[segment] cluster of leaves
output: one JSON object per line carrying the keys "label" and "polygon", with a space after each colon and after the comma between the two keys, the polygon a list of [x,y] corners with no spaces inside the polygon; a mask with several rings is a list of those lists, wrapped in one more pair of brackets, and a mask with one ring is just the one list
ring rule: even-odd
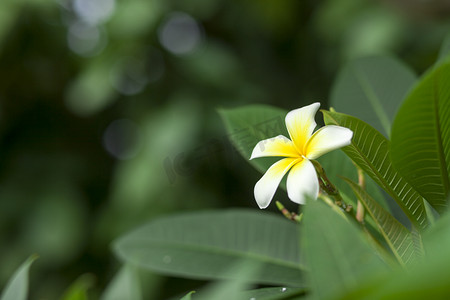
{"label": "cluster of leaves", "polygon": [[[431,297],[443,297],[449,293],[450,261],[447,253],[450,248],[450,216],[447,212],[450,178],[450,62],[447,44],[442,48],[440,59],[419,79],[405,66],[393,58],[380,56],[360,59],[351,63],[343,70],[335,83],[331,97],[331,106],[354,116],[333,111],[323,111],[325,123],[343,126],[351,129],[354,133],[351,145],[322,158],[321,162],[345,199],[355,205],[358,200],[366,209],[365,226],[358,225],[320,201],[313,201],[304,207],[304,218],[300,225],[268,212],[237,209],[178,214],[156,220],[121,237],[114,243],[114,253],[126,263],[100,299],[141,299],[135,266],[174,276],[190,278],[220,280],[197,292],[190,292],[181,299],[301,299],[305,296],[320,299],[405,299]],[[220,111],[229,133],[245,130],[247,134],[246,140],[231,134],[232,141],[245,158],[249,158],[253,142],[279,134],[279,128],[273,125],[273,120],[283,120],[286,111],[269,106],[254,105]],[[25,299],[27,288],[27,273],[34,256],[20,267],[3,292],[2,300]],[[64,299],[85,299],[83,294],[89,285],[89,279],[80,278],[67,293]],[[356,183],[357,174],[353,164],[366,173],[366,186]],[[270,161],[256,160],[250,163],[263,172]],[[252,289],[256,284],[272,286],[264,288]],[[397,212],[399,207],[406,219]]]}

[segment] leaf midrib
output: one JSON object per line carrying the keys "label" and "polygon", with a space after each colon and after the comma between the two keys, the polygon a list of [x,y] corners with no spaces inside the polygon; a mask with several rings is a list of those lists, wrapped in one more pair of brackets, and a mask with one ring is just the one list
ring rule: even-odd
{"label": "leaf midrib", "polygon": [[438,78],[443,69],[437,69],[435,76],[431,79],[433,79],[433,109],[434,107],[433,114],[434,112],[436,122],[435,125],[436,132],[439,162],[439,166],[441,171],[442,180],[444,189],[444,192],[447,196],[449,189],[449,176],[447,170],[447,164],[445,160],[445,153],[443,148],[443,144],[441,132],[441,123],[438,108],[439,110],[438,82]]}
{"label": "leaf midrib", "polygon": [[[403,207],[404,207],[403,211],[406,213],[414,226],[419,227],[420,227],[420,225],[418,221],[412,213],[406,207],[402,200],[399,197],[395,191],[395,190],[390,187],[385,180],[378,171],[363,153],[355,144],[352,140],[351,145],[356,151],[357,151],[371,170],[376,175],[378,179],[388,191],[389,194],[396,199],[396,202]],[[392,166],[392,172],[395,172],[395,175],[399,175],[399,182],[402,181],[404,185],[408,184],[404,180]],[[338,125],[339,124],[335,118],[334,118],[329,114],[328,114],[333,121]]]}
{"label": "leaf midrib", "polygon": [[[371,216],[373,218],[389,246],[393,252],[399,262],[403,265],[405,265],[404,259],[399,252],[399,248],[395,247],[394,243],[389,236],[389,234],[379,221],[378,216],[381,216],[381,212],[376,216],[372,209],[370,209],[366,199],[371,195],[365,195],[360,191],[360,187],[358,186],[349,179],[345,177],[345,179],[350,185],[354,191],[358,193],[363,200],[362,201],[368,212]],[[381,207],[373,198],[368,201],[374,202],[378,207],[381,211],[385,211],[389,216],[390,222],[397,222],[399,226],[403,226],[398,230],[402,231],[401,235],[404,236],[406,235],[406,238],[410,238],[410,232],[400,223]]]}
{"label": "leaf midrib", "polygon": [[[169,246],[180,249],[199,250],[199,252],[202,252],[218,254],[223,254],[228,255],[232,257],[242,257],[242,256],[250,258],[259,259],[264,262],[272,263],[276,265],[287,267],[302,271],[306,270],[306,267],[299,262],[298,263],[291,261],[279,259],[276,259],[270,256],[266,256],[261,254],[257,254],[253,252],[246,252],[229,249],[208,245],[204,245],[189,243],[179,243],[172,241],[167,241],[142,239],[138,239],[134,238],[132,242],[133,244],[141,242],[145,243],[145,246],[154,244],[160,246]],[[120,249],[124,246],[119,246],[125,242],[121,241],[116,248]],[[134,246],[137,248],[141,248],[142,247]],[[125,244],[132,244],[129,242]]]}
{"label": "leaf midrib", "polygon": [[383,109],[379,98],[375,92],[370,85],[364,73],[360,69],[355,66],[354,68],[356,75],[357,80],[360,84],[370,103],[375,112],[378,117],[381,124],[387,135],[391,134],[390,133],[390,129],[391,125],[388,117],[386,113]]}

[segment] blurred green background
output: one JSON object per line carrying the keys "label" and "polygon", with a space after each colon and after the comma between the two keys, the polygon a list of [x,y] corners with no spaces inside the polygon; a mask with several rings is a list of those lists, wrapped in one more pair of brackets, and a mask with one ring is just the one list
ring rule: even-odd
{"label": "blurred green background", "polygon": [[[4,284],[16,267],[32,253],[40,255],[31,272],[31,299],[57,299],[72,282],[84,273],[92,273],[95,279],[91,293],[99,295],[121,265],[109,251],[112,240],[131,229],[155,217],[181,211],[237,206],[258,209],[253,197],[253,186],[260,176],[231,148],[216,109],[254,103],[265,103],[291,109],[319,100],[325,106],[336,73],[347,61],[360,56],[388,53],[399,57],[420,74],[435,60],[444,36],[449,32],[450,6],[446,0],[439,1],[279,0],[189,0],[1,0],[0,8],[0,288]],[[202,283],[158,276],[145,272],[141,277],[149,299],[165,299],[195,287]],[[278,200],[287,200],[285,193],[277,193]]]}

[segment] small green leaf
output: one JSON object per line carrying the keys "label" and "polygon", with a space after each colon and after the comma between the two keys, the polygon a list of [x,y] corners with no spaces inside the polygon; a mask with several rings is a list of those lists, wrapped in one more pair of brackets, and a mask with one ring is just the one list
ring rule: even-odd
{"label": "small green leaf", "polygon": [[420,81],[401,106],[393,124],[391,150],[393,164],[402,176],[440,213],[445,212],[447,205],[446,201],[450,188],[450,62],[448,61],[433,69]]}
{"label": "small green leaf", "polygon": [[417,257],[424,251],[417,253],[409,230],[398,221],[379,204],[364,190],[360,186],[348,179],[346,179],[347,182],[352,189],[359,200],[363,204],[365,208],[377,225],[379,230],[384,237],[390,248],[400,263],[406,264],[416,261]]}
{"label": "small green leaf", "polygon": [[137,273],[136,267],[129,265],[124,265],[113,279],[104,292],[99,300],[119,300],[123,299],[132,300],[141,300],[142,298],[141,290],[140,285],[140,279]]}
{"label": "small green leaf", "polygon": [[413,225],[422,229],[428,226],[428,222],[426,213],[422,198],[403,178],[396,170],[392,164],[389,152],[389,141],[380,133],[375,129],[366,123],[354,117],[335,112],[323,111],[326,124],[331,124],[346,127],[352,130],[354,134],[350,145],[343,148],[342,149],[353,161],[393,198],[406,214]]}
{"label": "small green leaf", "polygon": [[1,295],[0,300],[26,300],[28,297],[28,292],[29,278],[28,280],[30,265],[37,259],[37,255],[33,255],[26,260],[15,272],[8,282]]}
{"label": "small green leaf", "polygon": [[389,56],[373,56],[369,57],[360,58],[350,62],[340,73],[336,80],[332,89],[330,101],[330,106],[341,112],[354,116],[366,122],[382,133],[386,136],[390,135],[391,124],[401,102],[416,80],[416,76],[411,69],[399,61]]}
{"label": "small green leaf", "polygon": [[190,292],[180,299],[181,300],[190,300],[192,299],[192,295],[196,292],[194,291],[192,291]]}
{"label": "small green leaf", "polygon": [[[233,210],[198,212],[177,215],[155,220],[117,240],[114,245],[115,253],[124,260],[133,264],[165,274],[190,278],[213,279],[227,279],[231,277],[226,272],[229,267],[239,261],[248,260],[261,265],[261,271],[253,277],[244,279],[251,282],[285,285],[303,287],[303,269],[299,254],[298,228],[297,224],[270,213],[250,210],[233,209]],[[242,275],[234,274],[233,278]]]}
{"label": "small green leaf", "polygon": [[383,273],[387,268],[383,261],[378,255],[370,246],[360,230],[343,217],[332,210],[321,201],[310,201],[305,207],[303,229],[303,238],[302,242],[305,258],[308,264],[312,297],[316,299],[324,299],[341,294],[356,287],[368,277],[377,274]]}
{"label": "small green leaf", "polygon": [[84,274],[77,279],[68,289],[61,298],[63,300],[89,300],[88,296],[87,291],[94,286],[95,281],[95,277],[91,274]]}

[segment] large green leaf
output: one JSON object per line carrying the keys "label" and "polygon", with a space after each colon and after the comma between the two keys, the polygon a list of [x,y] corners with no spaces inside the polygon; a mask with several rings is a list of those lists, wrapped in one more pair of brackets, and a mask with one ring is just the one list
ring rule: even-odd
{"label": "large green leaf", "polygon": [[354,117],[339,113],[333,112],[323,111],[326,124],[332,124],[346,127],[352,130],[354,134],[350,145],[343,148],[344,152],[363,170],[395,200],[409,218],[412,224],[420,228],[424,228],[428,226],[427,217],[422,197],[417,193],[395,169],[392,164],[389,152],[389,141],[380,133],[375,129],[366,123]]}
{"label": "large green leaf", "polygon": [[[177,215],[155,220],[140,228],[122,237],[115,242],[114,249],[117,255],[125,261],[165,274],[192,278],[213,279],[226,279],[231,277],[226,271],[229,267],[239,261],[248,260],[260,265],[261,269],[254,278],[244,278],[246,281],[294,286],[303,286],[303,273],[300,259],[298,235],[298,225],[281,217],[267,212],[233,209],[233,210],[198,212]],[[239,274],[234,274],[233,278],[239,276]]]}
{"label": "large green leaf", "polygon": [[[242,156],[248,161],[251,156],[251,154],[255,146],[259,141],[273,137],[281,134],[289,137],[286,128],[284,120],[287,113],[285,110],[267,105],[250,105],[231,109],[220,109],[219,112],[225,125],[229,139]],[[277,158],[260,158],[249,161],[255,168],[261,172],[265,172]]]}
{"label": "large green leaf", "polygon": [[357,197],[363,204],[365,208],[377,225],[379,230],[384,237],[387,243],[394,254],[397,257],[398,261],[405,265],[415,261],[423,252],[417,253],[410,231],[406,228],[395,218],[378,203],[364,190],[357,184],[350,180],[346,179],[347,182],[354,192]]}
{"label": "large green leaf", "polygon": [[366,122],[385,135],[389,136],[392,121],[402,101],[416,80],[416,77],[412,70],[402,63],[392,57],[386,56],[374,56],[361,58],[352,61],[343,68],[333,86],[330,98],[330,106],[341,112],[354,116]]}
{"label": "large green leaf", "polygon": [[353,291],[339,298],[347,300],[352,299],[379,299],[394,300],[403,299],[407,300],[414,299],[447,299],[450,294],[450,257],[448,254],[450,251],[450,214],[447,214],[438,220],[434,226],[430,227],[430,230],[424,233],[423,239],[426,252],[426,256],[420,261],[407,270],[400,268],[391,273],[362,284]]}
{"label": "large green leaf", "polygon": [[332,296],[338,295],[354,288],[368,277],[385,272],[387,268],[383,261],[378,255],[369,245],[361,230],[355,227],[354,225],[331,209],[321,201],[310,201],[305,207],[304,217],[302,246],[305,256],[305,260],[308,264],[312,297],[318,299],[326,299]]}
{"label": "large green leaf", "polygon": [[10,279],[3,291],[1,295],[0,300],[25,300],[28,298],[29,272],[32,263],[36,260],[37,256],[34,255],[27,259],[16,271]]}
{"label": "large green leaf", "polygon": [[446,200],[450,187],[450,67],[450,61],[446,61],[438,67],[431,70],[418,84],[403,103],[395,119],[392,130],[392,137],[391,150],[393,164],[406,180],[440,213],[446,209],[447,204]]}

